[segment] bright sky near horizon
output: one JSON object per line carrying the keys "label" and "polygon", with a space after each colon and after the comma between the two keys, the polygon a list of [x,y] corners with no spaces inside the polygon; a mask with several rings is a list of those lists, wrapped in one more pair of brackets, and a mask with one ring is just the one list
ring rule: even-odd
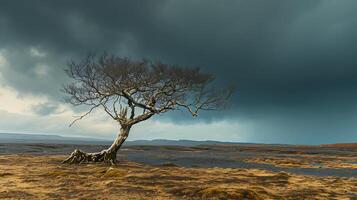
{"label": "bright sky near horizon", "polygon": [[0,132],[57,134],[67,136],[86,136],[109,139],[113,138],[119,127],[99,109],[73,126],[68,127],[74,116],[78,116],[86,108],[75,108],[63,102],[60,87],[69,81],[63,70],[71,59],[78,60],[89,51],[107,52],[136,59],[141,58],[191,66],[200,66],[202,70],[215,74],[218,84],[234,84],[237,89],[229,109],[221,112],[207,112],[194,119],[187,114],[178,112],[155,117],[133,128],[128,139],[180,139],[299,144],[311,144],[349,142],[357,141],[357,29],[357,0],[326,1],[322,0],[273,0],[269,1],[249,0],[235,0],[219,1],[211,0],[119,1],[111,0],[104,2],[88,0],[69,1],[3,0],[0,4]]}

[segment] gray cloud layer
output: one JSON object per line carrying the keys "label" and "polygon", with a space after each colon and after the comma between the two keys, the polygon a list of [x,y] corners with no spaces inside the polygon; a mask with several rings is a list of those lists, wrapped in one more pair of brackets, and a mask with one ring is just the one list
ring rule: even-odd
{"label": "gray cloud layer", "polygon": [[[214,73],[220,83],[234,83],[237,87],[237,92],[233,99],[232,109],[223,113],[206,113],[203,117],[209,121],[224,117],[240,122],[252,124],[251,138],[255,141],[267,141],[328,142],[357,140],[357,111],[357,63],[356,56],[357,15],[354,10],[357,5],[355,0],[328,1],[308,0],[290,1],[284,0],[262,1],[248,1],[228,0],[223,2],[211,0],[177,1],[87,1],[25,1],[5,0],[0,2],[0,48],[7,49],[11,67],[2,71],[7,83],[22,92],[48,95],[54,99],[60,99],[59,86],[66,81],[62,70],[69,58],[77,58],[88,51],[107,51],[135,58],[143,57],[163,60],[167,62],[200,66],[205,70]],[[45,57],[31,55],[27,49],[33,47],[46,53]],[[41,76],[40,66],[44,66],[45,76]],[[171,116],[185,118],[180,114],[171,114]]]}

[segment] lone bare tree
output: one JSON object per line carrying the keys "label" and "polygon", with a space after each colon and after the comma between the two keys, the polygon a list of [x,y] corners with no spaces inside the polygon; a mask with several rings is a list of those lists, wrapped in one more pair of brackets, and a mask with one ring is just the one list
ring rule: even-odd
{"label": "lone bare tree", "polygon": [[100,56],[89,54],[84,59],[79,62],[71,61],[68,65],[67,73],[69,77],[73,79],[73,82],[64,86],[63,90],[66,95],[66,101],[75,106],[84,105],[89,106],[89,110],[85,113],[73,121],[70,126],[77,121],[88,115],[95,109],[100,107],[114,120],[118,122],[120,126],[120,130],[115,140],[109,148],[100,152],[92,153],[87,153],[77,149],[63,162],[68,163],[101,162],[115,164],[117,152],[128,136],[132,126],[150,118],[154,115],[163,113],[174,110],[186,110],[194,116],[198,116],[200,110],[214,110],[223,108],[225,104],[231,95],[232,91],[229,87],[217,90],[212,87],[213,76],[210,74],[202,73],[199,68],[191,68],[165,64],[159,62],[153,63],[145,60],[135,61],[117,56],[104,54]]}

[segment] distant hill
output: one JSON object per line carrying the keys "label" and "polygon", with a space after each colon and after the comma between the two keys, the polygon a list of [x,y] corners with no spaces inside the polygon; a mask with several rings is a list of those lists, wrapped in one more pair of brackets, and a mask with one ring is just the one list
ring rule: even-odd
{"label": "distant hill", "polygon": [[[109,140],[104,140],[95,138],[75,137],[68,137],[56,135],[34,134],[5,133],[0,133],[0,143],[34,143],[57,144],[110,144],[113,142]],[[159,139],[155,140],[144,140],[126,141],[123,145],[142,145],[165,146],[190,146],[205,145],[228,144],[239,144],[237,143],[224,142],[214,141],[203,141],[181,140],[172,140]],[[241,144],[243,143],[238,143]]]}
{"label": "distant hill", "polygon": [[[8,133],[0,133],[0,143],[33,143],[56,144],[84,144],[105,145],[109,145],[113,142],[110,140],[105,140],[96,138],[84,137],[68,137],[56,135],[36,134],[30,134]],[[214,141],[210,140],[204,141],[182,140],[174,140],[158,139],[153,140],[145,140],[125,141],[124,146],[142,145],[163,146],[187,146],[210,145],[253,145],[267,145],[282,146],[286,146],[286,144],[268,144],[248,143],[228,142]],[[342,148],[351,148],[357,147],[357,143],[338,143],[336,144],[307,145],[292,145],[298,147],[312,147],[310,146],[319,147]]]}
{"label": "distant hill", "polygon": [[123,144],[130,145],[145,145],[164,146],[189,146],[208,145],[227,144],[244,144],[242,143],[225,142],[206,140],[208,141],[203,141],[183,140],[170,140],[160,139],[157,139],[153,140],[142,140],[128,141],[125,143]]}
{"label": "distant hill", "polygon": [[0,133],[0,143],[44,143],[49,144],[53,143],[60,144],[103,144],[110,143],[110,141],[95,138],[77,137],[67,137],[56,135],[34,134],[30,134],[8,133]]}

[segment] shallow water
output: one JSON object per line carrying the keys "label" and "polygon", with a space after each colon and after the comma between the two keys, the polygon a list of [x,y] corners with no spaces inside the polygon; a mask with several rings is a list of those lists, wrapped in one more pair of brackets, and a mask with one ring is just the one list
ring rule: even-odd
{"label": "shallow water", "polygon": [[[356,177],[357,177],[357,169],[339,168],[340,169],[330,168],[301,168],[279,167],[270,164],[254,163],[248,162],[244,162],[243,159],[254,155],[251,152],[249,155],[242,152],[232,152],[228,151],[224,153],[220,152],[215,152],[210,150],[201,152],[195,152],[165,151],[158,151],[154,149],[153,150],[140,152],[132,151],[128,150],[121,154],[122,158],[137,162],[149,164],[154,165],[160,165],[166,163],[171,163],[179,166],[190,167],[213,167],[236,168],[245,168],[252,169],[250,168],[262,169],[277,172],[282,171],[299,174],[322,176]],[[240,156],[240,159],[231,159],[234,157]]]}

